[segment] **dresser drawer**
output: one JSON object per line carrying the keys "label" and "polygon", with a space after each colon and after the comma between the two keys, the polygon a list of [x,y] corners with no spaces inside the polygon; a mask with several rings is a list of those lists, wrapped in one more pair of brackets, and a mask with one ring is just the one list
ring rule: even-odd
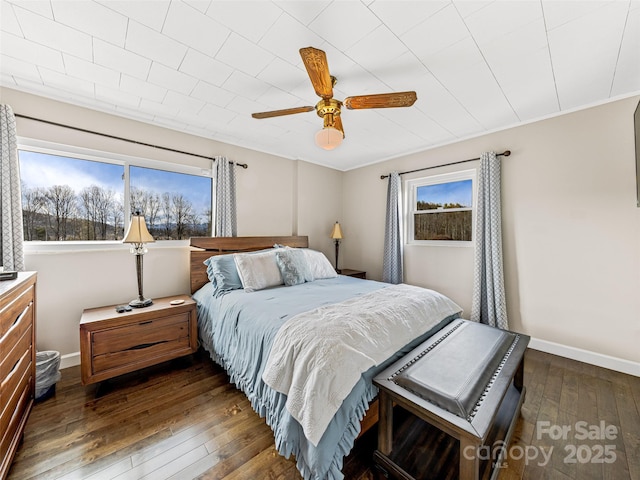
{"label": "dresser drawer", "polygon": [[0,393],[3,403],[5,400],[5,384],[17,375],[19,376],[23,372],[20,370],[23,366],[23,360],[26,354],[30,363],[32,356],[31,352],[32,346],[32,327],[29,325],[22,336],[14,346],[2,360],[0,364],[0,381],[2,386],[2,390]]}
{"label": "dresser drawer", "polygon": [[11,329],[23,314],[27,308],[29,306],[33,303],[34,297],[34,285],[30,286],[14,298],[10,297],[3,304],[0,311],[0,335],[3,336]]}
{"label": "dresser drawer", "polygon": [[94,332],[92,336],[92,369],[95,374],[114,368],[120,368],[129,364],[134,364],[147,361],[153,358],[169,355],[173,352],[180,353],[189,353],[191,341],[190,334],[190,316],[189,312],[179,314]]}
{"label": "dresser drawer", "polygon": [[[31,388],[32,378],[28,370],[19,383],[21,387],[15,394],[7,406],[5,406],[0,418],[1,430],[3,434],[0,444],[0,458],[4,461],[8,460],[7,456],[11,450],[16,449],[20,438],[18,434],[20,429],[23,428],[26,422],[26,416],[33,397],[31,393]],[[6,465],[7,469],[9,465]]]}
{"label": "dresser drawer", "polygon": [[31,379],[31,352],[30,349],[25,354],[10,376],[2,382],[1,387],[3,395],[2,403],[4,409],[0,417],[0,431],[5,431],[13,415],[22,393],[25,389],[29,387],[29,383]]}
{"label": "dresser drawer", "polygon": [[19,340],[30,327],[33,323],[34,318],[33,308],[33,304],[29,303],[21,313],[17,317],[13,318],[14,322],[0,338],[0,358],[4,359]]}

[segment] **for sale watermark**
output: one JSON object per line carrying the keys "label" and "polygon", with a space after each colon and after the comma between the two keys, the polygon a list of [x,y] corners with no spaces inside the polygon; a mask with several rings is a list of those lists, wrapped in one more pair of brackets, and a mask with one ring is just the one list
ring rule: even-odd
{"label": "for sale watermark", "polygon": [[[613,464],[617,459],[615,442],[619,434],[619,428],[615,425],[601,421],[596,424],[591,424],[585,421],[578,421],[572,424],[553,424],[548,421],[538,421],[536,425],[535,434],[536,445],[507,445],[502,441],[496,441],[492,445],[472,446],[465,447],[462,453],[465,459],[470,460],[478,459],[491,461],[496,467],[506,468],[510,461],[523,461],[525,465],[535,464],[541,467],[548,466],[559,443],[564,443],[562,447],[563,462],[567,464]],[[550,440],[556,445],[543,445]]]}

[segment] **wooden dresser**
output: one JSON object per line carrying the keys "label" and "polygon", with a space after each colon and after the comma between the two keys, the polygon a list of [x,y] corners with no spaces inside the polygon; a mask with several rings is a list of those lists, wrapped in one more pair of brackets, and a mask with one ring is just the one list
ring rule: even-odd
{"label": "wooden dresser", "polygon": [[115,305],[84,310],[80,323],[81,375],[82,384],[85,385],[101,381],[175,358],[193,353],[198,349],[196,304],[188,294],[154,299],[152,306],[141,308],[133,308],[130,312],[117,313]]}
{"label": "wooden dresser", "polygon": [[0,462],[0,478],[5,479],[20,441],[35,398],[35,315],[36,305],[35,294],[36,272],[19,272],[17,280],[0,281],[0,416]]}

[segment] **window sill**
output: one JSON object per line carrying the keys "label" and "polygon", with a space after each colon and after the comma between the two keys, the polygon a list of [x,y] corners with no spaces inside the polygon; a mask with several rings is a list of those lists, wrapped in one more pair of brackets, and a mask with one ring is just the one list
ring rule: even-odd
{"label": "window sill", "polygon": [[[78,253],[85,252],[129,250],[130,246],[119,241],[25,241],[23,245],[23,250],[26,255],[68,253]],[[152,243],[145,244],[149,250],[169,248],[189,248],[189,240],[163,240]]]}
{"label": "window sill", "polygon": [[413,241],[405,243],[405,247],[411,247],[415,246],[422,247],[450,247],[459,248],[464,247],[468,248],[470,247],[474,247],[474,241],[457,241],[435,240],[430,241]]}

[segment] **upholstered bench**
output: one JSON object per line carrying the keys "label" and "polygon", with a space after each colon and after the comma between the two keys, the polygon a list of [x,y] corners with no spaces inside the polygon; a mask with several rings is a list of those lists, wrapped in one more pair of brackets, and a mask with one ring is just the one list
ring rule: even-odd
{"label": "upholstered bench", "polygon": [[[416,480],[426,475],[430,478],[457,478],[464,480],[496,477],[501,459],[498,454],[504,455],[524,398],[523,373],[523,357],[530,337],[459,319],[454,321],[376,377],[373,382],[379,387],[380,415],[378,437],[378,449],[374,455],[375,466],[387,477]],[[394,404],[404,409],[396,414],[404,425],[394,425]],[[444,437],[433,442],[434,435]]]}

